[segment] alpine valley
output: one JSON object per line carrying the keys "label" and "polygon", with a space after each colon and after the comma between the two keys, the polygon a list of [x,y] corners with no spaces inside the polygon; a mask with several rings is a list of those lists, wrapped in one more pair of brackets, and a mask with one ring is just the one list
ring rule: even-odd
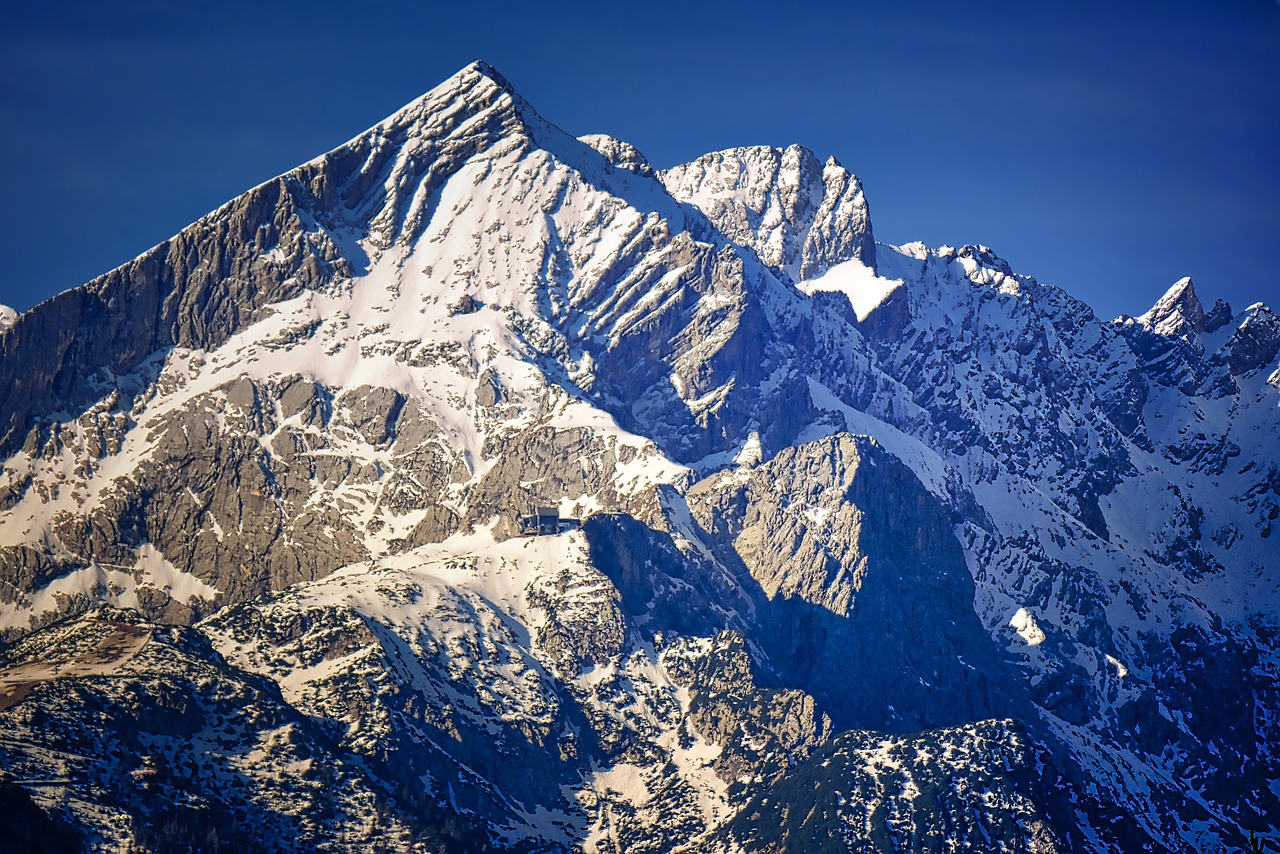
{"label": "alpine valley", "polygon": [[[630,144],[603,135],[575,139],[540,117],[495,70],[477,62],[356,139],[242,195],[126,265],[19,315],[0,310],[0,804],[7,842],[27,851],[1208,852],[1247,849],[1247,833],[1273,834],[1280,810],[1280,317],[1267,306],[1202,305],[1190,280],[1179,281],[1143,315],[1106,321],[1061,290],[1014,271],[989,248],[877,245],[861,181],[803,148],[734,148],[659,172]],[[562,514],[544,535],[524,536],[523,517],[538,506]]]}

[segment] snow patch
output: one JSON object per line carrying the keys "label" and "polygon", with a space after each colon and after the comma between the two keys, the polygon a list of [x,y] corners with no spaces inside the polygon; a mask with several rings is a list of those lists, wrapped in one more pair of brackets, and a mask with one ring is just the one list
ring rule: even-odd
{"label": "snow patch", "polygon": [[833,266],[820,276],[801,282],[797,286],[801,291],[810,296],[818,292],[831,292],[843,294],[850,301],[859,322],[863,321],[892,294],[904,285],[903,279],[889,279],[878,276],[876,272],[857,259],[852,259]]}
{"label": "snow patch", "polygon": [[139,604],[136,594],[136,581],[130,574],[92,563],[57,578],[29,594],[25,605],[8,605],[0,611],[0,630],[16,628],[27,629],[31,624],[33,619],[60,609],[61,600],[83,597],[93,597],[116,607],[137,609]]}
{"label": "snow patch", "polygon": [[749,468],[758,465],[762,459],[762,447],[758,432],[753,431],[750,435],[742,448],[733,459],[739,466]]}
{"label": "snow patch", "polygon": [[140,586],[147,586],[164,590],[174,599],[185,604],[193,598],[214,600],[220,591],[204,582],[193,574],[180,570],[168,561],[161,552],[150,543],[146,543],[137,549],[138,558],[134,569],[135,575],[141,575]]}
{"label": "snow patch", "polygon": [[1019,608],[1008,623],[1024,640],[1028,646],[1037,646],[1045,641],[1046,636],[1039,626],[1033,615],[1025,608]]}

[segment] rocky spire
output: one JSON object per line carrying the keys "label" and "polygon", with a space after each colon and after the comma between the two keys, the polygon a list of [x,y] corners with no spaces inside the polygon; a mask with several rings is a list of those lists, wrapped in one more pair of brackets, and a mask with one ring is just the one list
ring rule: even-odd
{"label": "rocky spire", "polygon": [[1204,331],[1205,313],[1202,305],[1196,294],[1191,277],[1185,277],[1174,284],[1155,304],[1149,311],[1137,318],[1136,322],[1158,335],[1164,336],[1188,338]]}
{"label": "rocky spire", "polygon": [[796,144],[784,149],[761,146],[731,149],[709,154],[659,174],[670,194],[701,209],[719,229],[737,243],[751,247],[763,261],[777,273],[798,282],[819,276],[832,266],[855,257],[874,270],[875,250],[868,207],[860,180],[831,157],[823,164],[810,150]]}

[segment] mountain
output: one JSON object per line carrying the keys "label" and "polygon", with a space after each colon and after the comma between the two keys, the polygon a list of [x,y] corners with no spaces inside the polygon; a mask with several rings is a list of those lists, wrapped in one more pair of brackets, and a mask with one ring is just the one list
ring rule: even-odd
{"label": "mountain", "polygon": [[[546,121],[491,67],[477,62],[351,142],[239,197],[123,267],[33,308],[0,334],[0,696],[0,763],[22,803],[86,848],[335,850],[692,851],[1201,851],[1243,845],[1246,831],[1270,832],[1276,815],[1279,564],[1271,537],[1280,511],[1280,320],[1267,306],[1205,308],[1186,279],[1139,317],[1105,321],[1062,291],[1015,272],[991,248],[876,245],[862,183],[839,164],[801,149],[737,148],[660,172],[633,146],[600,134],[576,140]],[[557,534],[521,537],[521,517],[542,505],[569,519]]]}

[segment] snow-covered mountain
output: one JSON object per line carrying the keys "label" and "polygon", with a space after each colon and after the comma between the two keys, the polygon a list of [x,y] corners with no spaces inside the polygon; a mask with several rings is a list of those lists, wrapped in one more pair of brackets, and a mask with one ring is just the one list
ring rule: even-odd
{"label": "snow-covered mountain", "polygon": [[[1205,308],[1186,279],[1139,317],[1104,321],[1062,291],[1015,272],[987,247],[877,246],[862,183],[840,165],[801,149],[738,148],[659,172],[630,144],[601,135],[575,139],[542,119],[492,67],[476,63],[351,142],[241,196],[127,265],[21,315],[0,334],[0,631],[0,768],[24,786],[0,792],[102,850],[207,838],[286,849],[685,851],[1199,851],[1240,844],[1245,830],[1269,831],[1280,813],[1276,684],[1280,565],[1271,535],[1280,511],[1280,321],[1267,306]],[[545,504],[582,523],[554,536],[520,537],[520,516]]]}

